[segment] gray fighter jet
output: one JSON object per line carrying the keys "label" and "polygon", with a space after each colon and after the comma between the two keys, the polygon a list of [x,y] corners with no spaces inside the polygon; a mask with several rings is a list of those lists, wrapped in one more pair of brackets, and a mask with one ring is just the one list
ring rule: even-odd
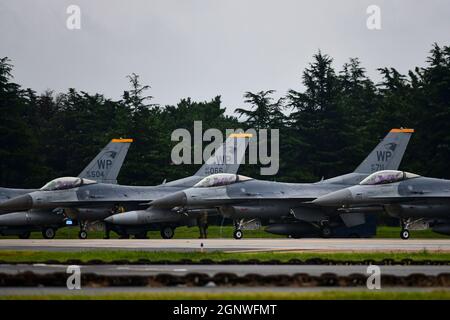
{"label": "gray fighter jet", "polygon": [[[243,158],[248,142],[247,138],[240,138],[240,134],[232,134],[223,145],[218,148],[213,156],[192,176],[155,186],[131,186],[100,183],[90,178],[79,178],[69,177],[59,178],[49,182],[39,190],[8,200],[0,204],[0,210],[4,211],[43,210],[62,208],[67,216],[79,222],[80,226],[79,237],[83,239],[87,237],[86,228],[89,222],[101,221],[113,214],[119,212],[140,209],[148,207],[151,201],[190,187],[197,183],[210,173],[236,173]],[[188,217],[177,215],[176,220],[160,211],[159,210],[151,222],[153,228],[158,227],[163,238],[173,238],[175,228],[180,225],[196,225],[196,216]],[[144,237],[147,230],[131,230],[140,237]],[[130,234],[122,230],[124,238]]]}
{"label": "gray fighter jet", "polygon": [[[63,210],[47,210],[31,209],[33,210],[14,212],[0,215],[0,235],[17,235],[21,238],[29,238],[31,231],[41,231],[44,238],[50,239],[54,237],[57,229],[64,226],[70,222],[63,213]],[[117,178],[131,143],[133,139],[114,139],[104,147],[101,151],[78,176],[80,178],[87,178],[104,183],[117,183]],[[10,199],[36,191],[38,189],[20,189],[0,188],[0,202],[4,202]]]}
{"label": "gray fighter jet", "polygon": [[134,211],[112,216],[108,220],[113,223],[122,225],[145,224],[147,218],[157,214],[161,211],[171,210],[173,215],[188,215],[199,210],[217,208],[223,216],[235,220],[234,238],[238,239],[242,238],[244,225],[263,219],[269,219],[277,221],[266,230],[275,233],[290,235],[296,231],[305,232],[307,228],[319,229],[324,237],[332,236],[332,228],[343,221],[348,228],[365,223],[364,215],[358,212],[345,215],[308,203],[320,196],[357,184],[372,173],[381,169],[397,169],[401,161],[412,133],[413,129],[392,129],[361,164],[352,173],[321,181],[317,183],[284,183],[258,180],[235,174],[217,174],[206,177],[193,187],[155,200],[147,210]]}
{"label": "gray fighter jet", "polygon": [[358,185],[330,193],[322,196],[313,201],[315,205],[333,207],[344,214],[356,211],[373,210],[384,211],[390,215],[400,219],[402,229],[400,235],[402,239],[407,239],[411,236],[409,230],[427,229],[431,227],[434,232],[450,235],[450,180],[439,179],[419,176],[408,172],[391,170],[385,170],[374,173],[365,179]]}

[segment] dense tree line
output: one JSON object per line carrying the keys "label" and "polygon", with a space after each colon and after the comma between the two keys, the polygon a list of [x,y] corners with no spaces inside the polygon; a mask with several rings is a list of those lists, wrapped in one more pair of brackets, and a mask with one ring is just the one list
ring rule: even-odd
{"label": "dense tree line", "polygon": [[[38,187],[54,177],[78,174],[90,160],[111,138],[130,137],[135,139],[119,178],[120,183],[150,185],[192,174],[199,166],[170,165],[170,152],[174,144],[170,139],[170,133],[177,128],[193,129],[194,120],[202,120],[204,131],[208,128],[276,128],[280,129],[280,170],[277,176],[261,178],[291,181],[315,181],[352,171],[389,129],[395,127],[407,127],[416,129],[402,165],[403,169],[430,176],[450,178],[450,47],[434,44],[423,67],[416,67],[405,75],[393,68],[379,68],[382,80],[375,84],[367,75],[359,60],[353,57],[339,71],[334,68],[332,58],[318,51],[303,73],[300,83],[294,86],[302,89],[291,89],[280,99],[275,99],[273,90],[244,93],[244,102],[248,107],[236,109],[235,116],[227,116],[219,95],[209,101],[195,102],[189,98],[183,99],[176,105],[161,106],[152,103],[151,88],[142,84],[136,74],[129,75],[130,87],[119,100],[112,100],[101,94],[89,94],[72,88],[65,93],[46,92],[39,94],[14,83],[12,62],[7,57],[0,59],[0,185],[14,187]],[[242,173],[258,177],[259,169],[256,165],[244,165]]]}

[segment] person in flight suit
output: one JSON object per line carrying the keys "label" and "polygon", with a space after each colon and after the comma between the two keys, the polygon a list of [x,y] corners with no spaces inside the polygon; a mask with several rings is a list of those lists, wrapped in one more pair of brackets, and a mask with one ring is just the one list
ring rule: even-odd
{"label": "person in flight suit", "polygon": [[208,215],[206,211],[200,214],[197,219],[197,223],[199,228],[200,235],[199,238],[201,239],[205,239],[207,238],[208,220],[207,222]]}

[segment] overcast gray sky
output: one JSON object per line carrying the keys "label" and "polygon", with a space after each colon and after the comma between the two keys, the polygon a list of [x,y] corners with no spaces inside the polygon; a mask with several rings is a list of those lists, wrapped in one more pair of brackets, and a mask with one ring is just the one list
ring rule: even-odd
{"label": "overcast gray sky", "polygon": [[[284,95],[289,88],[301,89],[301,73],[319,49],[333,57],[338,70],[349,57],[359,57],[372,79],[379,79],[376,67],[393,66],[403,72],[418,65],[422,66],[433,41],[443,45],[450,45],[450,0],[413,1],[409,0],[343,0],[339,1],[261,0],[132,0],[128,1],[110,0],[63,1],[59,0],[0,0],[0,56],[10,56],[14,65],[15,81],[40,92],[48,88],[60,92],[72,87],[92,93],[98,92],[112,98],[119,98],[128,85],[126,75],[134,72],[140,75],[143,82],[152,86],[151,95],[155,96],[155,102],[163,105],[175,103],[184,97],[191,97],[195,100],[208,100],[220,94],[229,112],[243,105],[242,95],[246,91],[276,89],[278,95]],[[66,29],[67,8],[71,3],[81,7],[81,30]],[[381,8],[381,30],[370,30],[366,27],[367,7],[374,4]]]}

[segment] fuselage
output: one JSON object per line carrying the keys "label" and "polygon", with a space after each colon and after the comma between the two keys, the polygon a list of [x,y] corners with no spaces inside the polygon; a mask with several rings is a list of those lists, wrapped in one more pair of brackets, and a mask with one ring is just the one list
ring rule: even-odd
{"label": "fuselage", "polygon": [[375,185],[357,185],[335,192],[326,195],[314,201],[316,204],[339,207],[340,206],[349,207],[362,206],[382,206],[386,212],[395,217],[404,218],[441,218],[450,219],[450,180],[416,176],[412,178],[397,182]]}
{"label": "fuselage", "polygon": [[68,216],[85,220],[97,220],[102,219],[114,213],[113,208],[119,206],[128,211],[145,207],[151,201],[158,198],[184,189],[191,186],[203,178],[201,177],[193,176],[190,177],[155,186],[138,186],[118,185],[103,183],[99,183],[83,184],[77,187],[60,190],[38,190],[28,193],[23,193],[0,204],[0,210],[5,210],[6,212],[19,211],[26,211],[31,209],[48,210],[59,208],[64,208]]}
{"label": "fuselage", "polygon": [[206,187],[195,186],[156,200],[152,203],[153,207],[170,209],[177,207],[181,207],[188,211],[197,209],[218,208],[223,216],[234,219],[246,219],[257,218],[278,219],[287,216],[293,216],[298,219],[309,221],[319,221],[324,219],[331,213],[305,204],[322,195],[348,187],[348,184],[330,183],[323,182],[317,183],[292,183],[276,182],[252,179],[244,180],[227,185]]}

